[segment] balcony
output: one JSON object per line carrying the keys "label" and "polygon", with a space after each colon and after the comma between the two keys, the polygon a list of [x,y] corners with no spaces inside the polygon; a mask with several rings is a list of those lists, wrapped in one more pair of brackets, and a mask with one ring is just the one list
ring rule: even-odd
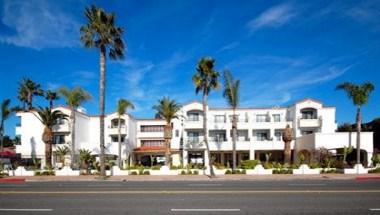
{"label": "balcony", "polygon": [[53,132],[70,132],[70,130],[69,123],[65,123],[63,124],[57,124],[53,126]]}
{"label": "balcony", "polygon": [[[113,135],[118,134],[118,127],[116,126],[108,126],[108,131],[110,135]],[[121,132],[121,134],[126,134],[126,126],[124,125],[122,125],[120,130]]]}
{"label": "balcony", "polygon": [[321,117],[319,118],[311,119],[299,118],[298,123],[299,123],[299,127],[302,128],[313,128],[320,127],[322,123],[322,121]]}
{"label": "balcony", "polygon": [[188,139],[184,139],[185,147],[187,149],[201,149],[205,148],[205,145],[203,141],[203,138],[186,138]]}

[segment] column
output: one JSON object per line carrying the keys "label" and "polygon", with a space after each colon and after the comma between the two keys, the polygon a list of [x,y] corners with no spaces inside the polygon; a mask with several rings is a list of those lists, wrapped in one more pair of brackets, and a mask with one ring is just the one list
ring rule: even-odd
{"label": "column", "polygon": [[254,149],[250,149],[249,154],[249,159],[251,160],[255,160],[255,150]]}

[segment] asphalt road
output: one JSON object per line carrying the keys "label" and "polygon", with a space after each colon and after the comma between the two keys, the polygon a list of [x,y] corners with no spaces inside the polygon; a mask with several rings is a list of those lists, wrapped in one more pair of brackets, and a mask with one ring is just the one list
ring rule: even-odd
{"label": "asphalt road", "polygon": [[185,181],[117,182],[104,181],[94,182],[30,182],[18,184],[0,184],[0,214],[133,214],[277,214],[380,214],[380,181],[330,180],[289,180],[285,181]]}

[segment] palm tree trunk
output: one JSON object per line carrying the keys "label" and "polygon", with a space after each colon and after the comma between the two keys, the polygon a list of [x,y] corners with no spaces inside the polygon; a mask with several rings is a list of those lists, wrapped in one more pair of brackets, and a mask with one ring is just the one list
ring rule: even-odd
{"label": "palm tree trunk", "polygon": [[106,59],[106,50],[104,46],[103,45],[100,49],[100,70],[99,91],[99,98],[100,118],[100,175],[104,177],[105,175],[106,177],[105,170],[105,152],[104,131],[104,122],[105,102],[105,89],[106,67],[105,63]]}
{"label": "palm tree trunk", "polygon": [[52,110],[53,106],[53,100],[50,100],[49,103],[50,110]]}
{"label": "palm tree trunk", "polygon": [[32,101],[33,97],[32,99],[32,93],[28,92],[27,98],[28,108],[29,111],[32,110]]}
{"label": "palm tree trunk", "polygon": [[121,117],[119,114],[118,121],[118,160],[117,160],[119,168],[121,168],[121,123],[120,125],[121,121]]}
{"label": "palm tree trunk", "polygon": [[0,152],[3,152],[4,146],[3,142],[4,140],[4,122],[3,118],[2,118],[0,126]]}
{"label": "palm tree trunk", "polygon": [[206,146],[206,149],[208,157],[208,163],[210,170],[210,176],[213,177],[215,176],[214,170],[212,164],[212,160],[210,151],[209,147],[208,138],[207,118],[207,93],[206,91],[203,95],[203,110],[204,114],[203,119],[204,137],[204,141]]}
{"label": "palm tree trunk", "polygon": [[73,169],[77,167],[76,163],[75,154],[75,128],[76,116],[75,111],[76,111],[74,107],[71,107],[71,112],[70,116],[71,120],[71,151],[70,149],[71,155],[71,168]]}
{"label": "palm tree trunk", "polygon": [[236,170],[237,163],[236,158],[236,149],[237,133],[237,121],[236,117],[235,108],[233,109],[232,126],[232,140],[233,144],[232,145],[233,151],[232,156],[233,154],[233,165],[232,169],[235,170]]}
{"label": "palm tree trunk", "polygon": [[361,159],[360,158],[360,150],[361,140],[360,136],[361,132],[361,120],[362,122],[361,115],[361,108],[362,107],[358,106],[357,111],[356,121],[357,125],[356,124],[357,128],[357,137],[356,141],[357,143],[356,147],[357,151],[357,159],[356,163],[359,164],[360,164]]}
{"label": "palm tree trunk", "polygon": [[172,134],[171,136],[172,128],[170,124],[170,123],[171,122],[167,123],[164,129],[165,146],[165,165],[169,167],[170,167],[171,162],[170,161],[171,154],[170,153],[170,149]]}
{"label": "palm tree trunk", "polygon": [[43,132],[42,139],[45,144],[45,166],[49,168],[52,166],[51,160],[52,154],[52,140],[53,138],[52,129],[48,127],[45,127]]}

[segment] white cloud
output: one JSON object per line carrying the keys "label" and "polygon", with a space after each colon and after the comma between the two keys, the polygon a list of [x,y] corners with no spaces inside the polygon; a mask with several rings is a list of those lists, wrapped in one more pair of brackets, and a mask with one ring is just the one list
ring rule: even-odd
{"label": "white cloud", "polygon": [[248,26],[252,32],[262,28],[269,27],[278,27],[283,25],[287,23],[298,14],[296,12],[294,9],[292,4],[286,3],[287,4],[282,4],[274,6],[265,11],[259,15],[259,16],[248,22]]}
{"label": "white cloud", "polygon": [[3,24],[10,28],[13,32],[10,34],[0,34],[0,42],[11,44],[18,46],[32,48],[38,50],[45,48],[54,48],[73,47],[79,45],[79,32],[80,24],[69,14],[57,8],[53,1],[37,0],[39,1],[4,1],[3,10],[1,20]]}
{"label": "white cloud", "polygon": [[240,43],[241,42],[236,41],[231,43],[230,43],[220,48],[217,52],[218,53],[225,51],[231,50],[237,47]]}

